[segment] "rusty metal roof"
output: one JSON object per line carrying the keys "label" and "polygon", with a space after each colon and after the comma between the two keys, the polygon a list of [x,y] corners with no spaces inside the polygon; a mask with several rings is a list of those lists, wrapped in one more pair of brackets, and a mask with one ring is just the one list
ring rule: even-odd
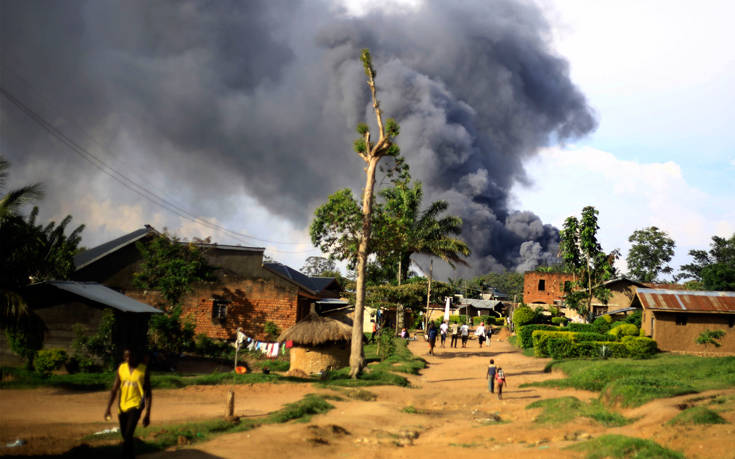
{"label": "rusty metal roof", "polygon": [[657,310],[679,312],[722,313],[735,313],[735,292],[713,291],[691,291],[656,289],[643,288],[637,288],[637,296],[643,308]]}

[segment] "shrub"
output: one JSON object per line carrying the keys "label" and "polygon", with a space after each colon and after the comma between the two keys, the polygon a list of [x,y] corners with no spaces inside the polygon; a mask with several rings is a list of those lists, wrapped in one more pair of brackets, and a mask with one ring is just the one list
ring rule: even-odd
{"label": "shrub", "polygon": [[576,323],[570,323],[568,326],[569,331],[578,332],[588,332],[592,333],[597,332],[592,324]]}
{"label": "shrub", "polygon": [[65,350],[61,349],[45,349],[38,351],[33,362],[34,367],[36,372],[45,376],[49,374],[54,370],[59,369],[64,364],[67,359],[67,354]]}
{"label": "shrub", "polygon": [[611,329],[608,333],[614,336],[620,340],[623,336],[635,336],[639,335],[639,329],[634,325],[630,323],[621,323]]}
{"label": "shrub", "polygon": [[498,318],[494,318],[494,325],[499,326],[505,326],[506,324],[506,319],[502,317],[496,317]]}
{"label": "shrub", "polygon": [[603,334],[588,332],[580,332],[575,334],[575,341],[579,342],[590,341],[601,341],[605,342],[609,341],[611,342],[617,340],[615,336],[608,334]]}
{"label": "shrub", "polygon": [[200,334],[195,337],[193,350],[195,354],[205,357],[212,358],[229,358],[234,348],[224,341],[211,339],[205,334]]}
{"label": "shrub", "polygon": [[714,345],[716,348],[721,346],[719,340],[724,337],[725,333],[723,330],[711,330],[707,329],[701,333],[696,339],[696,343],[706,346],[710,344]]}
{"label": "shrub", "polygon": [[608,315],[602,315],[596,319],[593,323],[594,331],[598,333],[606,333],[611,329],[612,318]]}
{"label": "shrub", "polygon": [[624,321],[632,324],[639,328],[641,327],[642,315],[642,310],[638,310],[627,316],[626,317]]}
{"label": "shrub", "polygon": [[530,324],[518,328],[518,334],[520,341],[520,346],[525,349],[532,348],[533,346],[532,335],[534,331],[539,330],[556,331],[560,331],[560,328],[555,326],[539,324]]}
{"label": "shrub", "polygon": [[626,348],[630,357],[638,359],[653,357],[658,351],[657,344],[653,339],[647,337],[625,336],[623,339],[622,343]]}
{"label": "shrub", "polygon": [[556,360],[571,357],[574,342],[569,337],[557,336],[552,336],[548,339],[546,347],[548,355],[549,355]]}
{"label": "shrub", "polygon": [[593,358],[597,359],[602,358],[622,358],[627,357],[628,350],[623,343],[604,341],[586,341],[574,343],[568,357]]}
{"label": "shrub", "polygon": [[518,328],[531,323],[536,319],[536,313],[532,309],[526,306],[521,306],[514,311],[513,316],[513,321],[516,328]]}
{"label": "shrub", "polygon": [[[112,310],[108,309],[103,312],[98,329],[93,334],[84,326],[80,324],[73,324],[72,329],[74,336],[72,343],[72,350],[74,361],[70,363],[70,367],[73,373],[76,367],[83,372],[92,371],[96,371],[100,366],[100,362],[104,367],[113,368],[119,358],[120,353],[113,338],[116,330],[116,323],[115,316]],[[157,314],[153,317],[163,315],[164,314]]]}
{"label": "shrub", "polygon": [[573,334],[566,331],[558,331],[536,330],[532,332],[532,343],[535,356],[540,357],[548,357],[550,354],[548,346],[548,342],[552,337],[556,338],[556,337],[570,341],[573,341]]}
{"label": "shrub", "polygon": [[463,323],[462,320],[463,315],[450,315],[449,319],[449,323],[456,323],[460,324]]}
{"label": "shrub", "polygon": [[564,326],[569,322],[568,318],[564,317],[552,317],[551,322],[555,325],[560,326]]}
{"label": "shrub", "polygon": [[193,347],[194,329],[195,325],[192,319],[188,317],[182,320],[181,316],[182,310],[180,306],[176,306],[170,312],[161,314],[155,314],[151,316],[149,323],[149,337],[153,345],[165,353],[178,356],[182,351],[191,349]]}

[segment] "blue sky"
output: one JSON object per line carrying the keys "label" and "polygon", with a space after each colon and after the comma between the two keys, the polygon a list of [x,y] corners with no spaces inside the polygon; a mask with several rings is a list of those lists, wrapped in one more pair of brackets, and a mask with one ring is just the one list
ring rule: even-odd
{"label": "blue sky", "polygon": [[735,38],[731,22],[735,9],[734,3],[719,1],[693,2],[628,1],[606,2],[573,1],[542,2],[553,25],[553,40],[555,49],[569,61],[572,80],[579,86],[598,115],[599,126],[596,132],[572,145],[550,148],[528,164],[528,173],[534,184],[530,188],[515,187],[516,203],[520,208],[532,208],[543,220],[559,226],[567,216],[579,213],[584,204],[594,205],[600,210],[601,240],[605,249],[621,248],[625,257],[628,247],[627,237],[636,229],[653,224],[668,232],[677,243],[674,266],[689,262],[688,251],[693,248],[707,248],[712,235],[731,236],[735,231],[735,133],[732,124],[735,114]]}

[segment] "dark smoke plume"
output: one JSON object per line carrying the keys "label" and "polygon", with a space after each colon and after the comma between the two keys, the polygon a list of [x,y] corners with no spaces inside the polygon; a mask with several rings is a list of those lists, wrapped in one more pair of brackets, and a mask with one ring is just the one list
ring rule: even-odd
{"label": "dark smoke plume", "polygon": [[[82,143],[182,201],[196,213],[226,221],[237,195],[250,194],[271,211],[305,228],[316,206],[338,188],[351,187],[359,192],[363,179],[361,161],[350,149],[356,123],[371,118],[365,82],[358,58],[360,48],[370,47],[375,60],[384,112],[401,123],[400,145],[415,179],[423,181],[428,200],[444,199],[450,202],[450,212],[465,219],[463,237],[474,250],[468,274],[507,269],[525,270],[554,260],[559,232],[532,213],[508,208],[509,191],[514,183],[528,181],[522,164],[541,147],[589,133],[597,124],[583,96],[570,81],[567,62],[549,49],[549,27],[537,6],[508,0],[451,2],[427,1],[416,10],[388,14],[375,12],[361,18],[348,18],[329,2],[261,1],[242,2],[84,1],[62,2],[4,1],[1,8],[2,86],[38,109],[40,113]],[[14,180],[44,181],[49,192],[43,206],[72,213],[80,223],[93,216],[75,210],[74,203],[90,199],[140,200],[77,160],[5,101],[1,101],[2,151],[14,164]]]}

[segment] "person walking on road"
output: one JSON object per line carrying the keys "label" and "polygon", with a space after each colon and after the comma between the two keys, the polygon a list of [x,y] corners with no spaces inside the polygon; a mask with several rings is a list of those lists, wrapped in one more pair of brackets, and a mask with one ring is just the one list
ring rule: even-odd
{"label": "person walking on road", "polygon": [[456,348],[459,334],[459,326],[457,323],[453,323],[450,325],[451,333],[451,338],[450,347],[452,347]]}
{"label": "person walking on road", "polygon": [[475,335],[478,337],[479,347],[482,348],[484,342],[486,337],[485,335],[485,331],[484,322],[481,322],[480,324],[475,331]]}
{"label": "person walking on road", "polygon": [[440,337],[441,347],[443,348],[445,347],[445,343],[448,330],[448,326],[447,321],[443,321],[441,325],[440,326]]}
{"label": "person walking on road", "polygon": [[490,359],[490,362],[487,370],[486,377],[487,381],[488,379],[488,389],[490,393],[494,393],[494,385],[496,373],[496,367],[493,359]]}
{"label": "person walking on road", "polygon": [[492,326],[489,323],[488,326],[486,328],[486,344],[488,348],[490,347],[492,334],[493,334]]}
{"label": "person walking on road", "polygon": [[126,349],[123,355],[123,363],[118,367],[107,407],[104,416],[105,420],[111,420],[111,407],[119,391],[118,406],[118,417],[121,434],[123,438],[122,458],[135,458],[134,443],[134,433],[138,422],[144,409],[143,426],[149,426],[152,400],[152,394],[150,380],[150,374],[146,364],[138,362],[138,356],[130,349]]}
{"label": "person walking on road", "polygon": [[462,342],[462,348],[465,348],[466,346],[469,335],[469,327],[466,323],[461,326],[460,331],[461,338]]}
{"label": "person walking on road", "polygon": [[429,324],[428,331],[427,336],[428,334],[429,351],[429,355],[434,355],[434,350],[437,334],[437,330],[435,325],[433,321],[432,320]]}
{"label": "person walking on road", "polygon": [[497,367],[496,373],[495,376],[495,381],[497,386],[498,392],[498,399],[502,401],[502,391],[503,387],[507,384],[505,374],[504,376],[504,371],[501,367]]}

